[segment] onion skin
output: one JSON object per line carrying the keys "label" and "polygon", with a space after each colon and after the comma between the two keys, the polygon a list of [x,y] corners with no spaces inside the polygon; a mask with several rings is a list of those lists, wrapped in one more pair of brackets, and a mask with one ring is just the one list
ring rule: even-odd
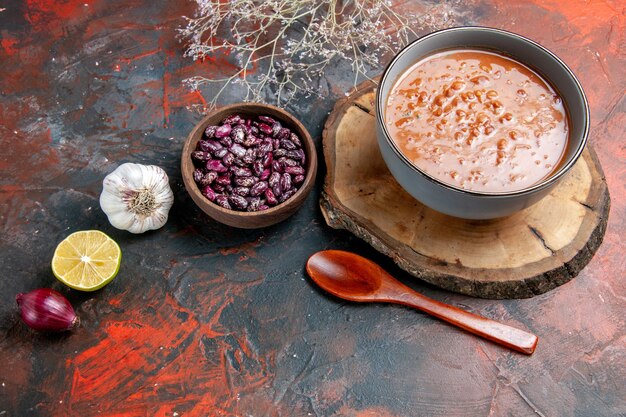
{"label": "onion skin", "polygon": [[16,296],[16,300],[19,307],[22,319],[24,323],[35,330],[57,332],[71,330],[79,325],[79,319],[69,301],[60,293],[54,290],[46,288],[40,288],[27,293],[21,293]]}

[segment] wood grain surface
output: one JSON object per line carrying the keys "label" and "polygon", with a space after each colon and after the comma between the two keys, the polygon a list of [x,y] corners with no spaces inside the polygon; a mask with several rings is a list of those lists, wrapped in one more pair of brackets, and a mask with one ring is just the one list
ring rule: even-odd
{"label": "wood grain surface", "polygon": [[609,214],[610,199],[602,167],[590,145],[568,175],[551,193],[535,205],[508,217],[486,221],[466,220],[443,215],[419,203],[399,185],[387,168],[378,147],[375,130],[375,85],[367,81],[348,97],[339,101],[328,118],[323,133],[323,146],[327,172],[320,205],[330,227],[347,229],[393,259],[399,266],[416,277],[443,288],[469,295],[487,298],[526,298],[548,291],[573,279],[591,259],[602,242]]}
{"label": "wood grain surface", "polygon": [[[233,74],[236,56],[218,56],[195,62],[185,56],[176,31],[195,12],[196,2],[156,0],[19,0],[0,2],[0,417],[139,416],[194,417],[396,417],[539,416],[612,417],[626,415],[626,256],[626,103],[625,6],[622,0],[510,0],[392,1],[398,13],[417,13],[421,22],[415,28],[419,35],[451,25],[481,24],[511,30],[543,44],[563,59],[579,78],[589,98],[591,113],[591,143],[604,169],[612,200],[604,241],[589,264],[572,281],[530,299],[487,300],[450,292],[415,279],[352,233],[327,227],[318,205],[325,168],[322,159],[315,187],[299,211],[287,220],[264,230],[239,230],[211,221],[194,203],[184,188],[179,163],[184,140],[203,116],[187,109],[208,102],[220,86],[192,93],[181,82],[192,75],[219,78]],[[406,285],[428,297],[536,334],[541,339],[532,357],[487,342],[427,315],[400,306],[347,303],[320,290],[306,276],[305,264],[310,255],[324,249],[348,250],[370,258]],[[176,199],[164,228],[138,236],[112,228],[98,204],[103,178],[124,161],[159,165],[167,171]],[[107,287],[93,293],[81,293],[64,287],[51,273],[50,260],[58,242],[75,230],[99,228],[117,241],[123,252],[119,274]],[[72,334],[37,335],[23,325],[17,313],[15,294],[43,287],[55,288],[68,297],[82,322]],[[321,128],[337,100],[352,88],[354,76],[349,61],[332,65],[319,84],[319,95],[294,102],[286,109],[298,117],[310,132],[321,156]],[[225,89],[220,105],[242,101],[245,92],[235,84]]]}

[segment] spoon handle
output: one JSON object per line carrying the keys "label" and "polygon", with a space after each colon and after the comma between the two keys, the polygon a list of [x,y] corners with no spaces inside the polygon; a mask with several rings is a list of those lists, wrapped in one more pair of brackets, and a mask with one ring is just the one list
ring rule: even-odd
{"label": "spoon handle", "polygon": [[538,340],[537,336],[527,332],[487,318],[474,314],[450,305],[434,300],[416,292],[406,286],[406,290],[389,301],[418,309],[486,339],[515,350],[529,355],[533,353],[536,347]]}

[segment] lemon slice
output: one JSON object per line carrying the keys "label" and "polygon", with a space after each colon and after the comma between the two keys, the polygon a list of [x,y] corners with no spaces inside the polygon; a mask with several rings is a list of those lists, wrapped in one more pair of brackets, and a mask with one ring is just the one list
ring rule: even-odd
{"label": "lemon slice", "polygon": [[52,261],[52,270],[57,279],[72,288],[83,291],[93,291],[101,288],[110,282],[118,273],[121,261],[121,250],[117,243],[103,232],[96,230],[74,232],[60,242],[54,253]]}

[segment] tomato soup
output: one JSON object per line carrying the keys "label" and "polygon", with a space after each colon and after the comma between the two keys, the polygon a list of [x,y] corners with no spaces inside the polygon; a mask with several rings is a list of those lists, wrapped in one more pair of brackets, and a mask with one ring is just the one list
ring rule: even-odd
{"label": "tomato soup", "polygon": [[538,183],[556,170],[566,150],[568,134],[567,116],[562,100],[550,85],[531,69],[507,57],[488,51],[467,49],[445,51],[427,57],[415,64],[399,77],[389,95],[385,111],[385,124],[393,140],[408,159],[421,170],[440,181],[459,188],[479,192],[508,192],[520,190]]}

